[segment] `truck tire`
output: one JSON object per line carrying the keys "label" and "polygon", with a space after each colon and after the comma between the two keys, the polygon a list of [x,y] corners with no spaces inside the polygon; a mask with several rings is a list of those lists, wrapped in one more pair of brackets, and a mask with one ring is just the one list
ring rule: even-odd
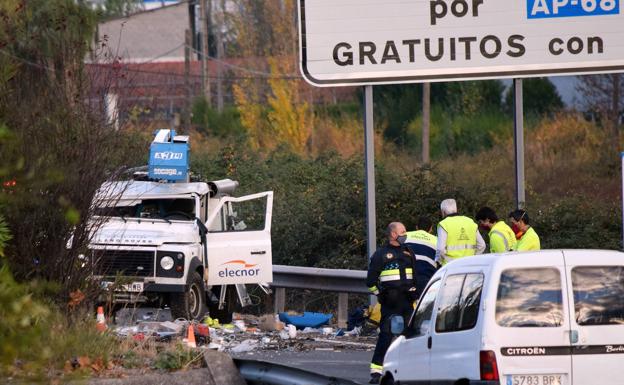
{"label": "truck tire", "polygon": [[204,283],[201,277],[197,272],[193,272],[188,289],[182,293],[171,293],[171,311],[174,319],[181,318],[189,320],[194,320],[201,321],[206,312],[206,295],[204,287]]}
{"label": "truck tire", "polygon": [[[214,319],[218,319],[220,323],[225,324],[232,322],[232,315],[236,308],[237,300],[237,295],[234,286],[228,285],[223,309],[218,310],[218,302],[209,304],[209,313],[210,317]],[[211,289],[217,299],[220,296],[221,286],[216,286]]]}

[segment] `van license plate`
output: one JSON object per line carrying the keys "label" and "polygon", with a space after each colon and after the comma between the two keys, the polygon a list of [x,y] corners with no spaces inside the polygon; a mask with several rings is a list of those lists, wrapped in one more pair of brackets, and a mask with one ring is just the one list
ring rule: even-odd
{"label": "van license plate", "polygon": [[506,385],[566,385],[564,375],[560,374],[537,374],[533,375],[507,375]]}

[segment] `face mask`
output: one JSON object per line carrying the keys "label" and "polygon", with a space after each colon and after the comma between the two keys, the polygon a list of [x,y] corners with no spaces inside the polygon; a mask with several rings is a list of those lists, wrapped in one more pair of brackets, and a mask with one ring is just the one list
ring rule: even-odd
{"label": "face mask", "polygon": [[406,242],[407,236],[408,235],[398,235],[396,239],[396,241],[400,244],[404,244]]}
{"label": "face mask", "polygon": [[518,239],[519,236],[520,238],[522,234],[522,231],[517,223],[513,223],[511,227],[512,230]]}

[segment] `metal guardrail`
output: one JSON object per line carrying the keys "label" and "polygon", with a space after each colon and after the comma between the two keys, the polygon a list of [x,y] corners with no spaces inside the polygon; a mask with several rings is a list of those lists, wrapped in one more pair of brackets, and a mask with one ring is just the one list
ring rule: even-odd
{"label": "metal guardrail", "polygon": [[346,385],[358,385],[354,381],[332,377],[288,366],[267,362],[242,359],[234,359],[234,363],[238,368],[242,377],[250,385]]}
{"label": "metal guardrail", "polygon": [[332,269],[317,268],[293,266],[273,265],[273,281],[270,285],[276,288],[291,288],[321,290],[326,291],[342,293],[368,294],[368,290],[365,283],[367,272],[362,270]]}

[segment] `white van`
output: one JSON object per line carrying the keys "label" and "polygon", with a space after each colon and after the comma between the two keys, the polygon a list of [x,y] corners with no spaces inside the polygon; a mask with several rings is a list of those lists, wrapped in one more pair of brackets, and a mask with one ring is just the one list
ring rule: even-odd
{"label": "white van", "polygon": [[403,328],[401,317],[393,317],[393,331],[400,335],[389,348],[384,361],[382,384],[525,385],[624,385],[624,253],[613,251],[587,250],[545,250],[532,252],[486,255],[463,258],[446,265],[432,277],[407,326]]}

